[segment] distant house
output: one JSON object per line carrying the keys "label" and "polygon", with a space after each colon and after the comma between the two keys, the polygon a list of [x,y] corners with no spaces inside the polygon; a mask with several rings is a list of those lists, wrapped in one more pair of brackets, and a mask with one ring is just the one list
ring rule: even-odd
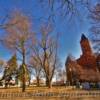
{"label": "distant house", "polygon": [[79,82],[93,82],[95,83],[100,82],[100,54],[94,54],[92,51],[88,38],[83,34],[81,37],[81,39],[80,43],[82,51],[82,56],[81,54],[80,58],[76,59],[72,59],[71,57],[68,57],[65,64],[66,68],[67,75],[67,79],[70,83],[72,86],[72,84],[76,84],[77,80]]}

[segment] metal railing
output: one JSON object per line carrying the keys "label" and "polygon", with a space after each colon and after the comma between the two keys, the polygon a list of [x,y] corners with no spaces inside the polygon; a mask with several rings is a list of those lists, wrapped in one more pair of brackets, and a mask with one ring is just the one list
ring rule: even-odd
{"label": "metal railing", "polygon": [[55,90],[55,92],[51,91],[53,92],[47,91],[43,91],[45,92],[39,91],[33,91],[31,92],[23,92],[25,93],[19,92],[0,92],[0,99],[4,99],[17,98],[27,98],[42,97],[64,97],[73,98],[88,97],[100,97],[100,91],[60,91],[56,92]]}

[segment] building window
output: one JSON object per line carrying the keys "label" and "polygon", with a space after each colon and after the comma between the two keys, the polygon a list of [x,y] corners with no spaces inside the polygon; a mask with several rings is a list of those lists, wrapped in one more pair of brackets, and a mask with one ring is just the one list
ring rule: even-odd
{"label": "building window", "polygon": [[99,62],[98,60],[97,65],[100,69],[100,61]]}

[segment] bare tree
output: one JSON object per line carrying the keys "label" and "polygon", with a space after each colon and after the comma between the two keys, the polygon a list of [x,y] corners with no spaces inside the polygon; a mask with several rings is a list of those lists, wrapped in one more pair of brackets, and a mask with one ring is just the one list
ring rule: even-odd
{"label": "bare tree", "polygon": [[[40,80],[43,75],[41,74],[43,74],[43,70],[40,63],[39,62],[37,58],[37,55],[32,55],[30,61],[30,66],[34,69],[32,73],[32,75],[33,73],[36,78],[37,82],[37,86],[40,86]],[[35,49],[35,46],[34,47]]]}
{"label": "bare tree", "polygon": [[90,15],[89,15],[91,19],[92,23],[92,27],[90,29],[91,33],[92,31],[91,37],[90,37],[94,45],[94,47],[96,51],[96,52],[100,53],[100,5],[98,2],[92,9],[91,7]]}
{"label": "bare tree", "polygon": [[26,63],[26,56],[29,52],[30,51],[29,47],[33,40],[33,32],[31,32],[31,24],[28,18],[29,17],[27,17],[21,13],[19,12],[16,12],[12,13],[10,18],[7,23],[10,25],[14,23],[16,24],[12,25],[14,26],[8,27],[5,29],[7,33],[4,38],[1,38],[5,46],[9,48],[9,49],[15,51],[13,52],[17,52],[15,53],[21,56],[19,56],[22,61],[23,76],[22,85],[23,83],[22,87],[22,90],[24,93],[25,89],[25,78],[24,74],[25,76],[26,66],[27,68]]}
{"label": "bare tree", "polygon": [[[78,21],[81,17],[83,18],[83,16],[81,16],[81,10],[85,10],[86,11],[86,9],[85,9],[86,7],[88,12],[88,9],[92,1],[93,0],[38,0],[37,3],[41,6],[43,6],[40,8],[44,9],[42,8],[46,9],[46,15],[47,13],[46,19],[48,15],[48,19],[53,21],[54,22],[55,22],[55,18],[59,16],[58,15],[61,17],[65,17],[63,18],[66,19],[70,20],[70,19],[78,17]],[[47,11],[48,9],[48,13]],[[82,8],[84,9],[81,9]]]}
{"label": "bare tree", "polygon": [[65,81],[66,81],[65,77],[66,79],[66,73],[64,69],[60,69],[59,71],[58,69],[58,74],[59,80],[63,82],[62,84],[63,86]]}
{"label": "bare tree", "polygon": [[41,66],[44,72],[44,74],[46,78],[46,84],[49,88],[51,87],[51,83],[55,70],[57,66],[58,56],[57,52],[58,48],[57,44],[58,40],[58,38],[56,39],[55,40],[53,36],[52,38],[52,30],[51,25],[47,23],[48,24],[45,24],[41,26],[41,36],[37,39],[37,43],[36,43],[37,45],[32,47],[33,51],[33,56],[34,54],[33,58],[37,63],[40,67]]}

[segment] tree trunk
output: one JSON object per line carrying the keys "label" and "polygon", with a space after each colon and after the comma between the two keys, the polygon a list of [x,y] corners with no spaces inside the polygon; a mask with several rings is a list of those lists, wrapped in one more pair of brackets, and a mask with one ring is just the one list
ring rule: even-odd
{"label": "tree trunk", "polygon": [[22,80],[22,92],[25,92],[26,85],[25,82],[26,84],[25,77],[25,66],[26,68],[25,64],[26,66],[25,61],[25,49],[23,45],[22,53],[23,51],[22,56],[23,58],[22,61],[23,73],[22,77],[23,75]]}
{"label": "tree trunk", "polygon": [[51,81],[49,81],[48,87],[51,88],[52,88]]}
{"label": "tree trunk", "polygon": [[23,51],[22,55],[23,59],[22,60],[22,64],[26,65],[25,64],[25,48],[23,47],[22,51]]}
{"label": "tree trunk", "polygon": [[23,75],[22,79],[23,77],[22,82],[22,92],[25,92],[26,85],[25,84],[25,77],[23,73]]}
{"label": "tree trunk", "polygon": [[37,87],[41,86],[40,85],[39,77],[37,75],[36,79],[37,77]]}
{"label": "tree trunk", "polygon": [[25,77],[25,66],[26,65],[22,64],[23,69],[22,82],[22,92],[25,92],[26,85],[25,82],[26,84]]}
{"label": "tree trunk", "polygon": [[8,83],[6,81],[5,85],[5,89],[9,88],[8,87]]}
{"label": "tree trunk", "polygon": [[52,87],[51,83],[51,79],[50,81],[47,77],[46,80],[46,85],[49,89],[50,88]]}
{"label": "tree trunk", "polygon": [[31,79],[29,77],[29,82],[28,86],[30,86],[30,85],[31,81],[30,83]]}

